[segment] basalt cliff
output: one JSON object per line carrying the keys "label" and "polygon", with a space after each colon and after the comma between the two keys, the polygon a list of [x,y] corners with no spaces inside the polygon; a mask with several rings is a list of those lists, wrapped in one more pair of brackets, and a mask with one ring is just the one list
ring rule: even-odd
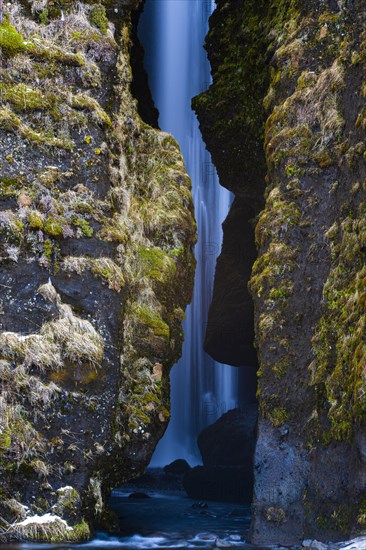
{"label": "basalt cliff", "polygon": [[[169,419],[169,371],[180,355],[183,336],[181,322],[192,291],[194,267],[193,247],[196,237],[189,180],[176,141],[156,128],[157,114],[152,104],[141,63],[142,52],[136,41],[136,13],[140,2],[133,0],[93,2],[19,0],[1,3],[0,48],[0,389],[0,520],[15,525],[13,532],[39,540],[70,541],[88,538],[92,528],[114,524],[106,505],[111,488],[144,471]],[[37,522],[31,520],[36,516],[44,518]]]}
{"label": "basalt cliff", "polygon": [[[251,327],[246,325],[251,314],[250,294],[254,302],[255,345],[259,362],[257,395],[260,415],[255,455],[252,542],[293,544],[310,537],[326,540],[343,540],[366,529],[365,325],[366,281],[366,147],[365,143],[366,113],[366,64],[365,2],[358,0],[218,0],[206,44],[213,70],[213,85],[194,100],[202,130],[223,184],[235,192],[235,201],[224,227],[224,245],[217,269],[214,295],[206,339],[206,350],[217,357],[217,339],[231,332],[233,344],[219,359],[235,365],[251,364]],[[255,239],[257,258],[253,252]]]}

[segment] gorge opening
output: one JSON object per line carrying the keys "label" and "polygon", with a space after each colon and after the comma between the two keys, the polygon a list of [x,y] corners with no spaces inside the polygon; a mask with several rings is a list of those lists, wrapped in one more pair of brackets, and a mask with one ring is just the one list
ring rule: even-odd
{"label": "gorge opening", "polygon": [[[139,38],[145,49],[144,61],[154,102],[159,112],[159,125],[162,130],[171,133],[179,143],[187,170],[191,178],[198,233],[198,240],[195,250],[197,264],[192,304],[188,307],[183,325],[185,338],[181,360],[171,370],[171,397],[172,411],[169,426],[158,446],[151,462],[151,466],[163,466],[176,459],[184,458],[192,465],[202,463],[196,441],[201,430],[211,424],[229,410],[241,407],[245,404],[255,402],[256,368],[255,352],[250,348],[247,368],[236,368],[241,364],[236,361],[232,362],[235,367],[212,358],[204,349],[212,329],[220,334],[220,341],[227,341],[231,347],[240,346],[241,327],[227,326],[226,321],[207,317],[213,295],[216,262],[222,247],[222,225],[228,214],[234,198],[232,193],[219,184],[216,169],[202,139],[196,115],[191,106],[192,99],[207,89],[211,83],[210,65],[203,47],[208,28],[208,19],[215,7],[214,0],[147,0],[140,18],[138,29]],[[247,255],[247,250],[241,249],[242,235],[238,234],[236,248],[227,244],[219,261],[227,265],[230,259],[235,262],[238,256]],[[253,318],[245,326],[252,344]],[[223,349],[222,358],[226,355]]]}
{"label": "gorge opening", "polygon": [[[179,143],[186,168],[191,180],[198,236],[195,253],[197,263],[192,303],[186,311],[182,357],[171,371],[171,418],[165,434],[158,444],[149,466],[144,475],[116,490],[112,499],[114,509],[122,520],[123,533],[133,545],[131,525],[139,526],[139,534],[145,537],[158,528],[166,532],[160,544],[177,545],[177,533],[192,545],[210,545],[217,535],[227,540],[229,544],[240,544],[247,537],[250,519],[249,507],[253,488],[253,460],[257,411],[256,394],[257,357],[254,348],[253,308],[247,287],[251,268],[256,256],[253,225],[248,221],[255,216],[251,207],[220,184],[216,169],[203,141],[197,116],[192,106],[192,100],[204,92],[211,84],[210,64],[203,46],[208,30],[208,20],[215,7],[214,0],[147,0],[135,20],[137,45],[135,49],[134,94],[139,104],[139,112],[144,120],[171,134]],[[146,83],[151,90],[150,107],[146,110]],[[184,460],[188,469],[179,471]],[[149,499],[152,495],[154,502],[153,508]],[[187,500],[187,494],[194,502]]]}

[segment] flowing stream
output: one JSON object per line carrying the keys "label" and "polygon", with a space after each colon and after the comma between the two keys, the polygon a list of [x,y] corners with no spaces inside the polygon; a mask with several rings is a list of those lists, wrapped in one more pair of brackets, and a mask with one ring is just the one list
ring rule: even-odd
{"label": "flowing stream", "polygon": [[236,550],[262,550],[245,542],[250,520],[250,512],[248,507],[211,502],[207,508],[200,508],[191,500],[177,496],[162,494],[154,494],[151,499],[143,500],[134,500],[120,494],[115,497],[114,508],[120,517],[120,532],[118,536],[102,532],[97,533],[94,539],[84,544],[36,544],[6,545],[1,547],[5,550],[144,550],[152,549],[167,550],[179,549],[184,550],[193,549],[216,550],[220,547]]}
{"label": "flowing stream", "polygon": [[207,89],[211,81],[209,60],[203,46],[208,29],[208,19],[214,8],[214,0],[146,0],[145,7],[139,23],[139,37],[145,48],[145,64],[154,101],[160,113],[159,126],[163,130],[171,133],[179,142],[187,170],[192,180],[192,190],[199,236],[195,251],[197,262],[193,300],[187,310],[184,325],[185,340],[181,359],[173,368],[171,374],[171,392],[172,414],[167,432],[159,444],[151,462],[151,466],[162,466],[178,458],[184,458],[192,465],[199,464],[201,460],[196,443],[197,436],[204,427],[212,423],[226,411],[239,405],[238,369],[218,363],[204,352],[203,344],[208,312],[212,294],[216,259],[221,249],[222,237],[221,225],[227,215],[232,199],[231,193],[219,185],[217,174],[203,142],[196,116],[191,107],[191,101],[194,96]]}

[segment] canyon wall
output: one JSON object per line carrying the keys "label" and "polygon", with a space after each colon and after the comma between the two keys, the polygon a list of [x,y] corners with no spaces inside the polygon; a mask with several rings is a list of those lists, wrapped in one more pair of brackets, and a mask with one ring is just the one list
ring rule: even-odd
{"label": "canyon wall", "polygon": [[[260,414],[254,469],[255,481],[251,538],[253,542],[292,544],[308,537],[334,541],[366,530],[365,335],[366,166],[365,123],[366,3],[359,0],[233,0],[229,2],[218,0],[217,9],[211,18],[207,47],[213,70],[213,83],[208,91],[194,100],[204,136],[223,184],[234,191],[237,203],[245,204],[241,224],[237,224],[236,242],[249,243],[251,229],[245,230],[246,219],[254,226],[258,256],[248,277],[248,265],[252,260],[251,244],[246,260],[242,252],[236,259],[242,278],[237,277],[238,287],[229,291],[246,297],[248,282],[255,309],[255,341],[259,362],[258,395]],[[213,298],[228,314],[233,306],[222,279]],[[250,314],[249,301],[242,299],[242,318]],[[211,320],[219,319],[213,304]],[[241,315],[234,306],[233,317]],[[226,264],[223,250],[220,264]]]}
{"label": "canyon wall", "polygon": [[[181,355],[183,312],[191,297],[195,264],[192,251],[196,238],[190,184],[177,143],[171,136],[147,125],[157,120],[141,65],[142,51],[135,42],[131,53],[131,37],[137,38],[130,13],[139,8],[139,1],[76,2],[65,0],[56,2],[20,0],[4,4],[0,29],[1,74],[0,95],[0,470],[0,517],[15,524],[19,533],[41,540],[63,541],[89,538],[92,527],[113,527],[106,500],[112,487],[142,473],[169,420],[169,369]],[[49,513],[52,517],[48,522],[34,523],[28,518]]]}

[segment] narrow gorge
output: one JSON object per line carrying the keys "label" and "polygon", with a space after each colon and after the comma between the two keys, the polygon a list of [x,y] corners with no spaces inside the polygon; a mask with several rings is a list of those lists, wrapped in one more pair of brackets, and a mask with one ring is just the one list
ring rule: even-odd
{"label": "narrow gorge", "polygon": [[[366,545],[366,339],[366,234],[365,223],[366,193],[366,55],[366,0],[87,0],[0,0],[0,543],[44,541],[67,544],[91,540],[91,547],[171,548],[157,528],[147,539],[93,539],[96,532],[120,534],[122,514],[110,492],[155,468],[186,459],[184,484],[202,521],[201,538],[191,526],[191,539],[175,539],[174,547],[300,548],[339,549],[338,542],[361,536],[352,548],[360,550]],[[215,475],[236,464],[245,475],[245,526],[232,530],[235,513],[209,502],[217,499],[197,491],[203,475]],[[151,509],[159,510],[159,498],[136,505],[147,525]],[[227,537],[211,536],[205,521],[209,518]],[[180,519],[191,514],[183,500],[176,504]],[[218,482],[229,487],[229,501],[235,501],[231,477]],[[173,480],[174,463],[158,479]]]}
{"label": "narrow gorge", "polygon": [[[139,24],[139,36],[145,51],[144,65],[147,71],[154,102],[159,111],[159,126],[173,135],[179,143],[187,171],[191,178],[198,238],[195,249],[196,269],[192,302],[187,309],[183,326],[185,337],[181,359],[171,372],[172,413],[168,428],[155,453],[152,464],[163,466],[178,458],[185,458],[191,465],[201,461],[196,441],[201,430],[218,419],[222,414],[237,407],[250,391],[239,377],[244,375],[239,370],[223,363],[204,352],[204,342],[207,325],[213,324],[207,316],[212,297],[216,260],[221,249],[222,237],[222,224],[226,217],[232,200],[232,194],[219,184],[215,168],[203,142],[196,116],[191,106],[192,97],[210,85],[210,66],[202,46],[208,29],[208,19],[214,8],[214,2],[198,0],[172,2],[168,0],[146,0]],[[220,326],[221,321],[215,323],[228,336],[231,332]]]}

